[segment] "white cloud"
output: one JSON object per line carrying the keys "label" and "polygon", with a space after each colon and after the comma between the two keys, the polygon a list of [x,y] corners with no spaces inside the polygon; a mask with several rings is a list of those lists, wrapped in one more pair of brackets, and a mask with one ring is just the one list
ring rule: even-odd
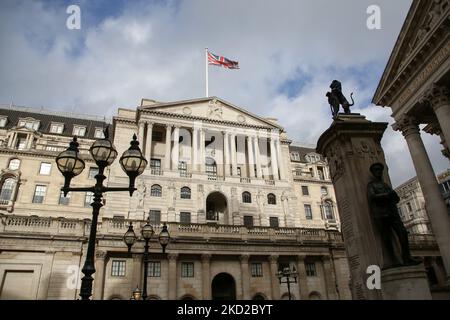
{"label": "white cloud", "polygon": [[[329,108],[324,95],[332,79],[341,79],[346,93],[354,91],[357,104],[370,99],[394,42],[412,0],[391,1],[377,0],[382,10],[382,30],[369,31],[366,27],[366,8],[374,2],[370,0],[238,1],[204,1],[171,1],[165,2],[129,1],[122,11],[95,23],[85,17],[96,16],[88,2],[81,1],[82,30],[77,31],[65,29],[66,11],[64,6],[35,1],[2,1],[0,5],[0,35],[2,42],[0,61],[0,103],[9,103],[12,97],[16,104],[47,107],[87,113],[113,115],[120,106],[132,107],[137,105],[142,97],[165,101],[203,97],[204,93],[204,47],[208,46],[213,52],[238,60],[241,66],[241,70],[228,70],[210,67],[210,94],[218,96],[260,115],[277,117],[292,139],[314,144],[320,134],[330,123]],[[384,144],[394,183],[414,175],[409,156],[405,151],[406,145],[398,133],[387,131]],[[444,169],[438,144],[427,136],[426,142],[437,171]],[[372,106],[362,112],[379,120],[390,121],[388,110]],[[292,88],[289,96],[279,90],[284,83],[297,78],[305,83],[297,88]],[[375,75],[368,66],[380,66]]]}

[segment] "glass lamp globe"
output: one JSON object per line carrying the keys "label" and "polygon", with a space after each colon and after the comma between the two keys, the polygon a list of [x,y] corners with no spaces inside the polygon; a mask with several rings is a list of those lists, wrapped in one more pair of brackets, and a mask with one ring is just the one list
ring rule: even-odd
{"label": "glass lamp globe", "polygon": [[128,228],[128,229],[124,235],[123,239],[128,248],[128,252],[132,251],[131,250],[132,245],[135,243],[137,237],[134,231],[132,223],[131,222]]}

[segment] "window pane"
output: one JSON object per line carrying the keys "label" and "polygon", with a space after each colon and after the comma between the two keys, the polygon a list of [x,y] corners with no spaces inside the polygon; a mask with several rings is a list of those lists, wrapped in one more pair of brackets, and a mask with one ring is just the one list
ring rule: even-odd
{"label": "window pane", "polygon": [[181,277],[194,277],[194,263],[190,262],[183,262],[181,266]]}
{"label": "window pane", "polygon": [[43,203],[44,198],[45,196],[46,190],[46,186],[42,185],[36,185],[35,191],[32,202],[35,203]]}
{"label": "window pane", "polygon": [[270,217],[270,227],[274,228],[278,228],[279,226],[279,221],[278,217]]}
{"label": "window pane", "polygon": [[308,186],[302,186],[302,194],[305,196],[309,195],[309,191]]}
{"label": "window pane", "polygon": [[9,169],[11,170],[15,170],[19,169],[21,161],[18,159],[11,159],[9,163]]}
{"label": "window pane", "polygon": [[6,126],[7,118],[0,118],[0,127],[5,127]]}
{"label": "window pane", "polygon": [[97,167],[90,167],[89,170],[89,174],[88,178],[90,179],[94,179],[96,175],[97,175],[99,171]]}
{"label": "window pane", "polygon": [[191,189],[188,187],[184,187],[182,188],[181,189],[181,198],[184,199],[191,199]]}
{"label": "window pane", "polygon": [[93,192],[86,192],[85,199],[84,207],[85,205],[85,207],[89,207],[93,201],[94,196]]}
{"label": "window pane", "polygon": [[120,260],[114,260],[112,261],[111,276],[115,276],[122,277],[126,275],[126,261]]}
{"label": "window pane", "polygon": [[162,195],[162,189],[160,185],[152,185],[151,188],[151,196],[157,197],[161,197]]}
{"label": "window pane", "polygon": [[16,182],[16,180],[12,178],[7,178],[3,183],[0,194],[0,199],[4,201],[9,201],[12,199],[12,195]]}
{"label": "window pane", "polygon": [[268,204],[272,204],[275,205],[276,203],[276,196],[273,194],[269,194],[268,197]]}
{"label": "window pane", "polygon": [[305,267],[307,276],[315,276],[317,275],[315,263],[311,262],[313,263],[305,263]]}
{"label": "window pane", "polygon": [[153,225],[159,225],[160,223],[160,218],[161,212],[158,210],[150,210],[149,213],[149,223]]}
{"label": "window pane", "polygon": [[161,263],[158,261],[150,261],[148,264],[148,277],[160,277],[161,275]]}
{"label": "window pane", "polygon": [[244,216],[244,226],[248,228],[249,228],[253,227],[253,216]]}
{"label": "window pane", "polygon": [[43,162],[40,167],[40,172],[38,172],[42,175],[49,175],[51,170],[51,163],[47,163]]}
{"label": "window pane", "polygon": [[64,193],[62,190],[60,193],[59,204],[62,205],[67,205],[69,204],[70,196],[70,191],[65,198]]}
{"label": "window pane", "polygon": [[312,213],[311,206],[307,204],[305,204],[304,207],[306,219],[310,219],[308,220],[312,219]]}
{"label": "window pane", "polygon": [[189,212],[180,212],[180,223],[189,224],[191,223],[191,213]]}
{"label": "window pane", "polygon": [[94,137],[97,138],[103,139],[104,137],[103,129],[99,128],[96,128],[95,130]]}
{"label": "window pane", "polygon": [[261,277],[263,276],[262,267],[262,263],[252,263],[251,266],[251,276],[254,277]]}

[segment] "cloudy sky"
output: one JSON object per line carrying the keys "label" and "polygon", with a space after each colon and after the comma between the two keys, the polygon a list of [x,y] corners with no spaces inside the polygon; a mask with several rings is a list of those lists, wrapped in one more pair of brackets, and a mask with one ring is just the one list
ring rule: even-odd
{"label": "cloudy sky", "polygon": [[[92,114],[113,116],[118,107],[135,107],[143,97],[163,101],[198,98],[205,95],[204,48],[209,47],[212,52],[240,62],[240,70],[230,70],[211,66],[209,93],[263,116],[276,117],[294,141],[314,146],[319,136],[331,123],[328,103],[324,95],[333,79],[341,80],[346,95],[353,91],[357,107],[352,111],[364,113],[371,121],[391,121],[390,109],[373,106],[370,102],[412,0],[226,0],[145,1],[107,0],[56,0],[52,1],[2,0],[0,4],[0,104],[13,104]],[[389,127],[382,141],[390,171],[394,186],[416,175],[403,137]],[[449,167],[448,162],[440,153],[441,147],[437,136],[422,135],[436,172],[440,172]],[[81,30],[70,30],[66,27],[67,7],[74,4],[81,8]],[[381,30],[369,30],[366,25],[368,7],[375,4],[381,8]]]}

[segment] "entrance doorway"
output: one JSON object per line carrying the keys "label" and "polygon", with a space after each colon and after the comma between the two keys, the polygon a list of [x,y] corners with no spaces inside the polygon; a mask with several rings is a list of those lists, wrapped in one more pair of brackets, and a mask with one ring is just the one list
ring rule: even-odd
{"label": "entrance doorway", "polygon": [[212,282],[212,300],[236,300],[236,287],[234,278],[230,274],[226,273],[218,273],[214,278]]}

